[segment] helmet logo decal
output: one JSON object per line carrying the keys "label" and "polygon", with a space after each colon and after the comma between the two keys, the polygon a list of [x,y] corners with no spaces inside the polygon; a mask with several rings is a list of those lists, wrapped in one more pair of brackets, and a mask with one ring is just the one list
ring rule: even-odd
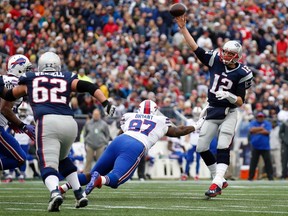
{"label": "helmet logo decal", "polygon": [[235,43],[235,46],[239,48],[242,46],[238,43]]}
{"label": "helmet logo decal", "polygon": [[13,61],[11,64],[12,67],[10,68],[13,68],[17,65],[19,64],[21,66],[25,64],[26,62],[27,61],[23,58],[21,58],[17,59],[14,63]]}
{"label": "helmet logo decal", "polygon": [[148,100],[145,102],[144,113],[145,114],[150,114],[150,100]]}

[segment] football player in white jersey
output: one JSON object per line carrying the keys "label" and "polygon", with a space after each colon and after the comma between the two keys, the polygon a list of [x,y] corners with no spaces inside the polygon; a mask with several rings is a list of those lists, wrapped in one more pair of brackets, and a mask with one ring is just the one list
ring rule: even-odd
{"label": "football player in white jersey", "polygon": [[[11,102],[1,99],[0,129],[0,153],[1,151],[0,160],[0,170],[10,169],[18,167],[25,163],[26,158],[26,154],[22,149],[19,144],[13,136],[5,130],[5,128],[9,121],[9,126],[16,132],[22,133],[24,132],[28,134],[33,140],[34,136],[34,126],[23,123],[15,114],[12,109],[14,105],[18,105],[23,101],[20,99],[15,102]],[[3,81],[4,85],[8,90],[18,85],[18,78],[21,74],[25,73],[30,70],[32,65],[26,56],[17,54],[10,57],[7,62],[7,75],[3,75],[1,78]],[[11,181],[11,178],[6,181]]]}
{"label": "football player in white jersey", "polygon": [[[202,158],[209,169],[213,178],[212,183],[209,188],[204,194],[208,197],[214,197],[221,194],[223,188],[227,187],[228,184],[224,178],[224,175],[230,163],[230,146],[233,140],[234,135],[237,122],[237,107],[242,106],[245,100],[246,90],[251,87],[253,76],[253,74],[249,67],[240,63],[240,59],[242,58],[242,45],[236,40],[228,40],[219,51],[220,52],[212,50],[208,51],[198,46],[194,39],[186,28],[186,14],[175,18],[176,21],[186,41],[194,53],[201,62],[203,64],[209,68],[210,80],[208,95],[208,101],[209,105],[207,109],[207,115],[200,133],[196,151],[199,152]],[[218,132],[219,128],[219,132],[217,150],[217,158],[215,158],[211,151],[208,149],[212,140]]]}
{"label": "football player in white jersey", "polygon": [[[29,167],[32,169],[33,173],[33,177],[40,177],[36,170],[35,166],[34,161],[35,158],[31,155],[29,153],[29,149],[31,142],[33,142],[27,134],[23,133],[15,133],[14,137],[19,143],[21,147],[26,154],[26,158],[29,164]],[[18,108],[18,113],[17,115],[22,122],[26,124],[30,124],[34,125],[35,124],[32,112],[28,112],[32,109],[31,108],[29,104],[23,101]],[[25,173],[26,171],[26,163],[25,163],[18,169],[20,170],[20,174],[18,177],[19,182],[23,182],[26,177]]]}
{"label": "football player in white jersey", "polygon": [[[200,162],[200,158],[201,160],[200,154],[197,152],[196,151],[197,144],[199,137],[199,130],[198,130],[191,133],[185,137],[189,142],[189,147],[186,153],[186,164],[185,169],[186,179],[184,175],[182,176],[182,180],[186,180],[187,180],[189,175],[190,175],[190,167],[191,165],[194,161],[194,156],[195,158],[195,163],[196,163],[194,180],[197,181],[199,180]],[[200,106],[195,106],[192,111],[192,114],[193,118],[189,119],[187,119],[186,124],[188,125],[192,125],[197,121],[199,120],[202,109]]]}
{"label": "football player in white jersey", "polygon": [[[103,153],[94,166],[89,174],[79,174],[78,177],[82,186],[87,184],[85,192],[89,194],[95,187],[100,188],[104,185],[115,188],[124,183],[131,178],[141,159],[154,144],[164,136],[177,137],[185,135],[190,133],[201,127],[201,121],[197,122],[194,126],[172,126],[170,119],[162,115],[157,115],[158,111],[158,107],[155,102],[149,100],[145,100],[140,103],[138,112],[134,113],[127,113],[122,116],[120,135],[114,139]],[[62,192],[67,191],[70,186],[66,184],[61,186]]]}

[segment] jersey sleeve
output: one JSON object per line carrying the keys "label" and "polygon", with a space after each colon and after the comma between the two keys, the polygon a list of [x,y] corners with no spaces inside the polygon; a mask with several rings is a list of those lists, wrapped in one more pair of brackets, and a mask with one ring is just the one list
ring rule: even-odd
{"label": "jersey sleeve", "polygon": [[[245,67],[245,72],[244,76],[240,79],[238,85],[236,95],[240,96],[244,102],[244,100],[246,95],[246,90],[250,88],[252,84],[253,78],[253,74],[251,70],[246,66]],[[247,72],[248,70],[248,74]]]}
{"label": "jersey sleeve", "polygon": [[249,89],[252,85],[253,78],[253,74],[251,70],[247,67],[245,65],[245,69],[249,70],[248,74],[244,76],[240,79],[239,84],[242,88]]}
{"label": "jersey sleeve", "polygon": [[68,79],[69,81],[67,82],[72,83],[73,80],[78,79],[77,74],[70,72],[65,72],[68,73]]}
{"label": "jersey sleeve", "polygon": [[19,81],[18,84],[21,85],[25,85],[28,79],[28,73],[25,73],[19,77]]}
{"label": "jersey sleeve", "polygon": [[1,76],[0,79],[0,89],[1,95],[4,89],[4,85],[3,76]]}
{"label": "jersey sleeve", "polygon": [[199,47],[194,51],[194,52],[199,60],[205,65],[209,67],[211,67],[213,65],[215,57],[217,54],[217,52],[212,50],[208,51],[205,51],[203,48]]}
{"label": "jersey sleeve", "polygon": [[166,117],[165,123],[168,127],[172,126],[172,123],[170,119]]}

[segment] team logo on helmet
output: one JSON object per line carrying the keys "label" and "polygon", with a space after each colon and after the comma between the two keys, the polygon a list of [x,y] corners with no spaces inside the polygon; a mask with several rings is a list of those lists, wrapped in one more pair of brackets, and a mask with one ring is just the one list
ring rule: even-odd
{"label": "team logo on helmet", "polygon": [[147,114],[156,114],[156,113],[158,109],[158,107],[156,103],[150,100],[144,100],[146,101],[142,101],[139,105],[139,108],[138,113]]}
{"label": "team logo on helmet", "polygon": [[23,58],[20,58],[15,61],[11,63],[11,68],[15,68],[15,66],[19,64],[21,66],[25,64],[26,62],[27,61]]}

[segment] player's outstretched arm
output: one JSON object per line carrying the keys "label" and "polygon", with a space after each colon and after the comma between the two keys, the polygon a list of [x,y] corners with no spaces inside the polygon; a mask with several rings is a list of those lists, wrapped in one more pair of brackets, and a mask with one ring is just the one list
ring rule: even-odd
{"label": "player's outstretched arm", "polygon": [[169,127],[167,132],[166,135],[170,137],[177,137],[189,134],[190,133],[195,131],[195,127],[193,126],[185,126],[181,125],[183,126],[176,126],[178,127],[171,126]]}
{"label": "player's outstretched arm", "polygon": [[198,47],[198,46],[194,39],[191,35],[186,27],[186,16],[185,14],[181,16],[175,18],[176,23],[177,23],[180,30],[189,46],[191,47],[192,51],[195,51]]}
{"label": "player's outstretched arm", "polygon": [[13,111],[12,109],[14,104],[13,102],[2,100],[1,103],[1,114],[5,116],[6,119],[14,125],[18,127],[21,125],[22,121],[18,118],[17,117]]}
{"label": "player's outstretched arm", "polygon": [[105,111],[108,116],[113,116],[115,111],[116,107],[109,102],[103,93],[99,88],[98,85],[85,81],[77,79],[74,79],[71,85],[72,91],[81,92],[87,92],[89,93],[97,99],[101,103],[104,108]]}
{"label": "player's outstretched arm", "polygon": [[166,135],[170,137],[176,137],[183,136],[200,129],[202,126],[206,118],[202,117],[193,125],[189,126],[182,126],[184,125],[178,126],[171,126],[169,127],[167,132]]}
{"label": "player's outstretched arm", "polygon": [[27,95],[27,86],[25,85],[21,85],[17,86],[13,88],[6,91],[7,92],[3,94],[3,99],[7,101],[14,101],[19,98],[24,96]]}

